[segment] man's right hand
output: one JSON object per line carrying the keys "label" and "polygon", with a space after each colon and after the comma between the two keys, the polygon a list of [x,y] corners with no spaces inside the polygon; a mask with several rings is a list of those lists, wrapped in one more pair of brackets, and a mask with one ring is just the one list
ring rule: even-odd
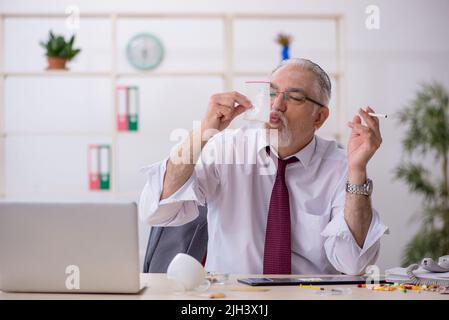
{"label": "man's right hand", "polygon": [[204,116],[201,123],[201,148],[194,148],[193,140],[195,135],[193,130],[188,138],[175,150],[176,157],[180,159],[187,156],[187,161],[178,164],[172,161],[167,161],[167,169],[164,177],[163,188],[160,199],[166,199],[176,192],[192,175],[197,158],[199,157],[202,149],[207,142],[214,134],[227,128],[232,120],[252,106],[247,97],[237,92],[224,93],[216,94],[211,97],[207,111]]}
{"label": "man's right hand", "polygon": [[202,132],[211,129],[221,131],[227,128],[233,119],[251,107],[252,105],[247,97],[235,91],[233,92],[214,94],[210,99],[207,111],[202,120],[201,124]]}

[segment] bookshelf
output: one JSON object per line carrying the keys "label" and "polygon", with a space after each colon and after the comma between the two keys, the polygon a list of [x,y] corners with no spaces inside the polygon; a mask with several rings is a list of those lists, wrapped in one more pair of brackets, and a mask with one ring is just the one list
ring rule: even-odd
{"label": "bookshelf", "polygon": [[[5,65],[5,20],[10,19],[21,19],[25,21],[40,19],[64,19],[68,17],[63,13],[0,13],[0,198],[10,195],[15,196],[21,195],[7,190],[6,175],[6,157],[5,152],[7,140],[16,137],[24,137],[36,135],[51,137],[78,137],[96,140],[105,138],[111,143],[111,187],[108,195],[114,199],[130,196],[132,192],[119,190],[118,167],[118,145],[119,139],[132,139],[132,134],[120,133],[116,130],[117,101],[115,89],[123,79],[139,79],[143,81],[149,78],[153,79],[197,77],[211,77],[221,79],[225,91],[233,90],[235,79],[246,77],[266,77],[271,70],[242,70],[235,67],[235,58],[236,22],[247,21],[273,20],[292,21],[311,21],[333,23],[335,30],[335,68],[330,74],[334,84],[336,126],[330,134],[339,141],[342,137],[342,126],[345,122],[345,115],[343,106],[344,78],[344,16],[340,14],[288,14],[202,13],[130,12],[82,12],[80,18],[84,21],[90,19],[105,19],[109,22],[110,42],[110,65],[107,70],[85,71],[58,71],[14,70]],[[107,79],[111,86],[109,99],[111,113],[109,130],[94,131],[60,130],[12,130],[6,131],[5,114],[5,83],[10,79],[37,79],[43,79]],[[143,72],[125,70],[119,66],[118,29],[124,18],[127,22],[136,19],[144,20],[161,19],[185,19],[211,21],[219,21],[222,26],[222,68],[218,70],[178,70],[174,69]],[[55,190],[54,196],[62,194],[75,197],[81,197],[85,193],[69,190]],[[21,196],[31,196],[33,192],[25,191]]]}

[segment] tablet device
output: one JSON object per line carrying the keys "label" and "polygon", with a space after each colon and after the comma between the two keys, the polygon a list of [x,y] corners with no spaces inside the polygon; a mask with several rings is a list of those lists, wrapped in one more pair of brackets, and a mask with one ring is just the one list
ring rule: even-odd
{"label": "tablet device", "polygon": [[[308,285],[334,285],[357,284],[365,284],[367,278],[362,276],[355,276],[335,275],[337,276],[315,277],[300,277],[278,278],[271,278],[267,277],[259,278],[247,278],[237,279],[238,282],[252,286],[275,286]],[[382,276],[379,280],[379,283],[385,283],[385,280]]]}

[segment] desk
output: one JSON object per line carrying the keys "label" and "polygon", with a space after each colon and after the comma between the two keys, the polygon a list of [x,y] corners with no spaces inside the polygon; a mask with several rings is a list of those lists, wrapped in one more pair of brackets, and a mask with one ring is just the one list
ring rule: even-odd
{"label": "desk", "polygon": [[[141,281],[148,286],[141,293],[128,295],[120,294],[55,294],[33,293],[12,293],[0,292],[0,300],[19,299],[83,299],[106,300],[112,299],[153,300],[198,300],[205,299],[210,300],[209,295],[213,292],[222,292],[227,296],[223,299],[242,300],[258,300],[262,299],[267,300],[315,300],[319,299],[328,300],[346,300],[350,299],[361,300],[449,300],[449,295],[445,295],[434,292],[424,292],[419,293],[410,291],[406,293],[399,292],[398,290],[391,292],[374,291],[364,288],[359,288],[355,285],[342,285],[337,287],[341,288],[346,287],[351,288],[353,294],[347,295],[319,295],[312,291],[303,290],[296,286],[283,286],[263,287],[269,290],[265,292],[258,292],[238,291],[254,288],[249,286],[238,283],[236,279],[247,277],[263,277],[260,275],[231,275],[226,285],[213,284],[209,290],[203,293],[191,292],[180,293],[174,291],[174,284],[171,280],[167,279],[166,274],[141,274]],[[336,286],[322,286],[331,288]]]}

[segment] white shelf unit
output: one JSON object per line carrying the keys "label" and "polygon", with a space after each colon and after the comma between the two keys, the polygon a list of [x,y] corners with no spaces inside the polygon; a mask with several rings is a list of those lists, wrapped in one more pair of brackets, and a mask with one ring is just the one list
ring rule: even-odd
{"label": "white shelf unit", "polygon": [[[6,171],[5,154],[5,142],[7,138],[12,136],[49,135],[100,137],[108,137],[111,142],[112,163],[110,193],[115,199],[120,197],[117,186],[117,147],[118,133],[116,129],[116,120],[117,104],[115,91],[119,78],[132,77],[136,78],[143,77],[211,76],[223,78],[224,90],[232,90],[234,77],[263,77],[268,75],[271,70],[249,71],[235,69],[233,58],[234,50],[234,25],[236,21],[249,20],[265,20],[320,21],[333,22],[335,26],[335,55],[336,71],[329,73],[336,86],[335,90],[337,99],[335,100],[337,127],[333,134],[337,141],[341,140],[342,134],[342,127],[345,117],[343,105],[344,65],[344,16],[340,14],[248,14],[240,13],[230,14],[208,13],[113,13],[81,13],[80,19],[98,18],[109,19],[111,34],[111,65],[109,71],[23,71],[7,70],[4,63],[5,33],[4,23],[6,19],[33,19],[66,18],[66,14],[58,13],[0,13],[0,198],[5,197],[6,192],[5,187]],[[109,79],[112,85],[111,98],[113,111],[111,121],[113,130],[109,132],[60,132],[56,131],[38,132],[31,131],[5,132],[5,79],[14,77],[19,78],[40,77],[44,78],[49,77],[103,77]],[[223,27],[223,71],[173,71],[123,72],[118,70],[117,21],[124,18],[131,19],[153,19],[157,18],[170,19],[216,19],[222,21]]]}

